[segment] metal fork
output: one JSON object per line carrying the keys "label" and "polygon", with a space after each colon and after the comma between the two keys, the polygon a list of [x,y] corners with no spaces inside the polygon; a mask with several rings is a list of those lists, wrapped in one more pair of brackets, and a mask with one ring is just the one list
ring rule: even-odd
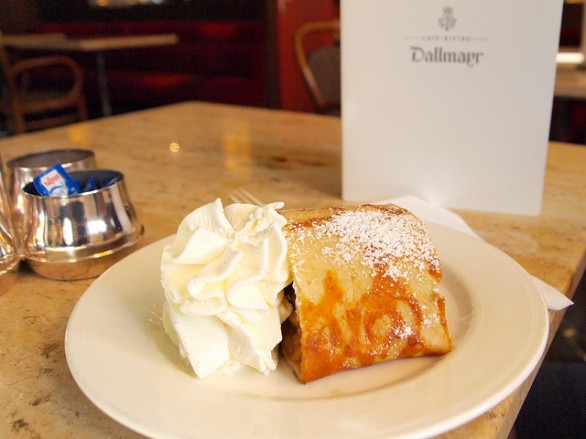
{"label": "metal fork", "polygon": [[232,201],[236,203],[240,203],[253,204],[261,206],[265,204],[264,203],[248,191],[245,189],[240,187],[228,195],[228,198]]}

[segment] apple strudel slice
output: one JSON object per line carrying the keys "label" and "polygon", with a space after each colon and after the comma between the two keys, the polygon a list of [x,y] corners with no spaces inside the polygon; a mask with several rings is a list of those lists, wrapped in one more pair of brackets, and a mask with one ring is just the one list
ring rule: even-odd
{"label": "apple strudel slice", "polygon": [[288,258],[293,277],[293,288],[289,288],[288,296],[295,310],[283,325],[282,352],[301,382],[306,383],[344,370],[359,368],[394,359],[446,353],[452,349],[446,317],[445,300],[439,292],[439,285],[442,275],[438,255],[424,224],[410,212],[400,207],[390,204],[286,211],[282,212],[289,222],[283,229],[288,245]]}

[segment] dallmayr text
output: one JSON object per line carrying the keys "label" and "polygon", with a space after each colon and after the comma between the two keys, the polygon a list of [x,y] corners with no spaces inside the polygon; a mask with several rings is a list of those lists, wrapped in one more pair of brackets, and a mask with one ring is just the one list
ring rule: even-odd
{"label": "dallmayr text", "polygon": [[440,46],[436,46],[431,50],[427,50],[421,47],[415,46],[411,46],[411,61],[417,63],[452,63],[463,64],[468,67],[472,67],[479,63],[481,58],[484,54],[484,52],[472,52],[443,50],[445,49]]}

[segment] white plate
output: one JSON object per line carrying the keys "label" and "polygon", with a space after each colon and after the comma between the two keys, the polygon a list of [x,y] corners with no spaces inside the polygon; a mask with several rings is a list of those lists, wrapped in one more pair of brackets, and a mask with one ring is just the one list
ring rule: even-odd
{"label": "white plate", "polygon": [[284,360],[276,371],[268,376],[251,371],[199,380],[180,360],[177,352],[162,330],[160,320],[162,297],[159,268],[160,255],[166,239],[145,247],[113,266],[91,285],[75,307],[68,324],[65,343],[68,364],[77,384],[95,405],[120,423],[147,436],[171,438],[336,438],[424,437],[438,434],[458,426],[490,409],[517,388],[535,367],[544,349],[548,331],[548,315],[543,301],[524,270],[506,255],[478,239],[440,226],[429,225],[445,272],[441,289],[447,300],[448,321],[454,344],[453,352],[441,357],[405,359],[338,374],[304,385],[298,383]]}

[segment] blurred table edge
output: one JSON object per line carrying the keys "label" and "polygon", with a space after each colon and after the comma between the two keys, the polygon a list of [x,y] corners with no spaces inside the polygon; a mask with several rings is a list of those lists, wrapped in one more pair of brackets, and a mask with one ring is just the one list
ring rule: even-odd
{"label": "blurred table edge", "polygon": [[62,37],[63,34],[55,33],[57,34],[46,34],[42,37],[38,37],[33,34],[18,36],[17,35],[11,36],[0,37],[0,42],[4,45],[19,49],[40,50],[71,51],[93,52],[140,47],[168,45],[172,45],[178,43],[178,36],[175,34],[153,34],[118,36],[77,38]]}

